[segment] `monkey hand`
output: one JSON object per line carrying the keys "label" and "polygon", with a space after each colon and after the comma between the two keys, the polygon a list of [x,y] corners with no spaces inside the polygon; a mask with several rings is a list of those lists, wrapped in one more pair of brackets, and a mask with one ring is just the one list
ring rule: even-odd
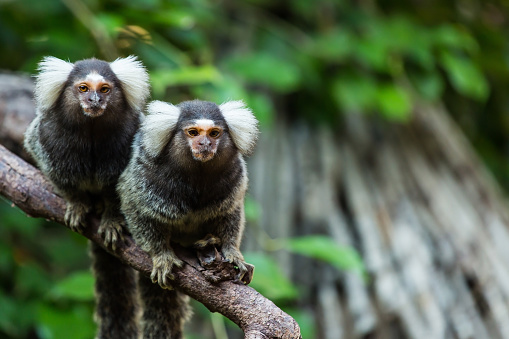
{"label": "monkey hand", "polygon": [[114,250],[116,250],[116,245],[119,239],[123,241],[124,240],[123,235],[123,228],[125,224],[125,220],[121,217],[113,218],[108,218],[103,216],[99,227],[98,232],[104,240],[104,246],[110,247]]}
{"label": "monkey hand", "polygon": [[159,254],[157,254],[152,257],[153,269],[150,277],[153,283],[157,283],[163,288],[169,289],[173,289],[171,285],[170,280],[174,280],[174,276],[171,272],[174,266],[181,267],[183,263],[174,253],[171,249]]}
{"label": "monkey hand", "polygon": [[74,231],[77,232],[81,230],[85,227],[86,223],[85,218],[91,207],[81,202],[70,202],[68,201],[65,215],[64,219],[66,224]]}
{"label": "monkey hand", "polygon": [[247,267],[242,254],[241,253],[236,247],[232,246],[223,246],[222,251],[221,251],[226,261],[227,261],[233,264],[238,268],[239,272],[237,276],[238,279],[242,281],[244,277],[244,276],[248,271]]}

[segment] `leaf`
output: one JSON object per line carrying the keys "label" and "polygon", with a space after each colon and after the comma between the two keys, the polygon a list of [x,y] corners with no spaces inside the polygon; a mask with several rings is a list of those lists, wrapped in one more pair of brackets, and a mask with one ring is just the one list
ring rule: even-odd
{"label": "leaf", "polygon": [[226,61],[225,66],[228,71],[233,73],[242,78],[249,83],[256,84],[265,85],[277,91],[284,93],[289,92],[296,88],[300,80],[300,71],[295,65],[289,62],[267,52],[259,52],[246,55],[232,57]]}
{"label": "leaf", "polygon": [[412,106],[411,98],[403,88],[396,86],[392,84],[387,84],[379,87],[377,94],[378,107],[382,115],[391,120],[400,121],[407,121],[411,114]]}
{"label": "leaf", "polygon": [[412,83],[420,94],[425,98],[429,100],[436,101],[440,99],[442,94],[444,90],[444,83],[442,79],[438,73],[433,71],[434,72],[428,72],[421,74],[415,72],[409,74],[409,78],[411,79]]}
{"label": "leaf", "polygon": [[309,235],[285,240],[284,247],[291,252],[327,262],[340,270],[351,270],[359,272],[364,272],[364,265],[357,251],[352,248],[338,245],[334,240],[329,237],[320,235]]}
{"label": "leaf", "polygon": [[352,37],[350,32],[343,28],[344,29],[336,29],[317,36],[310,42],[306,49],[310,54],[319,56],[330,60],[336,62],[342,61],[352,54],[354,43],[354,38]]}
{"label": "leaf", "polygon": [[381,40],[369,38],[363,38],[358,40],[355,50],[355,55],[358,60],[365,65],[376,70],[384,72],[388,72],[390,70],[388,61],[389,47]]}
{"label": "leaf", "polygon": [[94,291],[93,287],[94,283],[94,279],[90,271],[81,271],[72,274],[59,282],[50,292],[50,297],[54,299],[69,299],[83,301],[90,301],[94,299]]}
{"label": "leaf", "polygon": [[362,112],[374,108],[376,101],[376,83],[368,76],[361,76],[355,73],[346,73],[339,78],[333,83],[332,90],[332,95],[340,108],[348,113],[352,112]]}
{"label": "leaf", "polygon": [[479,50],[479,46],[476,40],[464,29],[460,28],[460,26],[455,26],[451,24],[444,24],[435,29],[433,33],[433,40],[437,45],[451,48],[455,48],[472,52],[475,52]]}
{"label": "leaf", "polygon": [[244,202],[245,208],[245,215],[247,220],[250,221],[255,221],[259,218],[261,213],[260,208],[261,208],[259,204],[256,200],[249,196],[246,196],[245,203]]}
{"label": "leaf", "polygon": [[449,78],[453,86],[459,93],[477,100],[485,100],[489,93],[489,86],[487,81],[482,73],[475,63],[470,59],[463,57],[457,56],[451,53],[443,52],[441,58],[441,62],[448,75]]}
{"label": "leaf", "polygon": [[264,127],[269,127],[273,125],[275,115],[274,111],[274,107],[272,102],[266,94],[256,92],[252,92],[247,94],[246,101],[247,105],[252,109],[261,126]]}
{"label": "leaf", "polygon": [[255,271],[254,278],[250,285],[252,287],[269,299],[274,300],[282,300],[295,299],[298,295],[297,289],[295,287],[282,273],[276,262],[268,255],[261,253],[244,253],[245,261],[255,266]]}
{"label": "leaf", "polygon": [[152,86],[155,96],[162,97],[168,86],[187,85],[198,85],[217,81],[221,79],[221,75],[215,67],[211,65],[203,65],[205,66],[190,67],[186,67],[175,69],[169,69],[153,71],[150,75]]}
{"label": "leaf", "polygon": [[7,333],[8,337],[17,338],[26,338],[28,334],[27,333],[33,325],[35,317],[35,303],[30,300],[21,300],[9,295],[4,294],[2,290],[0,290],[0,312],[2,316],[0,318],[0,333]]}
{"label": "leaf", "polygon": [[301,332],[302,338],[316,338],[316,322],[313,313],[308,309],[284,308],[282,309],[291,316],[299,325]]}
{"label": "leaf", "polygon": [[70,338],[77,339],[85,339],[94,338],[95,326],[92,320],[92,308],[81,305],[75,306],[69,310],[63,310],[47,304],[42,304],[38,306],[37,315],[38,326],[37,331],[40,337],[44,339],[66,339]]}
{"label": "leaf", "polygon": [[38,296],[44,293],[50,288],[52,283],[50,275],[33,261],[28,261],[27,263],[17,266],[16,275],[16,287],[17,293],[21,295],[25,295]]}

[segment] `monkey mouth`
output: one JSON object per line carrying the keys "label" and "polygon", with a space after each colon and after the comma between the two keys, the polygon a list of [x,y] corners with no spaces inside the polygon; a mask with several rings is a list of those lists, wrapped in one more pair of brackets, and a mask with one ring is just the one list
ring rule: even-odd
{"label": "monkey mouth", "polygon": [[92,118],[96,118],[102,116],[105,110],[99,107],[98,107],[96,108],[83,108],[83,113],[87,116]]}
{"label": "monkey mouth", "polygon": [[199,151],[197,152],[193,151],[192,153],[194,160],[200,161],[202,162],[206,162],[210,160],[214,157],[215,153],[216,152],[206,151]]}
{"label": "monkey mouth", "polygon": [[93,117],[91,118],[102,116],[105,110],[106,109],[99,106],[94,106],[90,107],[83,107],[83,112],[86,116]]}

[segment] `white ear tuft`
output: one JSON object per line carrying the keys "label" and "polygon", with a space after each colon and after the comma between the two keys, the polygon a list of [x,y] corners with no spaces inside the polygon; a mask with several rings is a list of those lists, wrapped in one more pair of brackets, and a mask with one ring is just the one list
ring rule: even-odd
{"label": "white ear tuft", "polygon": [[149,95],[149,77],[147,72],[141,61],[137,60],[136,56],[131,55],[125,58],[119,58],[109,64],[111,68],[121,82],[126,98],[130,106],[137,110],[141,110],[144,106],[145,102]]}
{"label": "white ear tuft", "polygon": [[220,105],[219,107],[228,125],[233,141],[241,153],[243,155],[248,156],[253,152],[258,136],[259,131],[258,128],[258,122],[250,109],[246,107],[243,101],[230,101]]}
{"label": "white ear tuft", "polygon": [[36,77],[35,98],[40,111],[44,111],[50,108],[57,100],[70,73],[74,67],[72,63],[50,56],[45,58],[38,64],[38,69],[39,73]]}
{"label": "white ear tuft", "polygon": [[157,156],[168,142],[173,130],[177,124],[180,114],[180,109],[174,105],[160,101],[154,101],[149,104],[147,109],[148,114],[142,124],[141,129],[143,133],[143,138],[142,142],[147,152],[152,156]]}

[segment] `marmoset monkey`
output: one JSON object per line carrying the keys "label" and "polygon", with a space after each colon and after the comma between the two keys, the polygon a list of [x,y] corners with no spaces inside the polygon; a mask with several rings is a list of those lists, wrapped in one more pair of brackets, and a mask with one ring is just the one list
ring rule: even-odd
{"label": "marmoset monkey", "polygon": [[184,102],[176,106],[158,101],[152,102],[148,107],[148,114],[133,142],[133,155],[117,186],[121,202],[121,209],[126,218],[127,226],[137,244],[151,256],[153,262],[152,281],[171,290],[163,290],[144,277],[140,277],[139,285],[144,309],[142,324],[144,338],[173,338],[181,338],[183,325],[189,314],[187,302],[187,297],[171,289],[172,268],[184,264],[173,252],[170,242],[202,247],[208,244],[218,245],[225,259],[236,265],[242,276],[246,271],[245,262],[239,248],[244,226],[244,199],[248,182],[246,168],[243,155],[248,155],[253,151],[258,135],[257,121],[250,110],[240,101],[227,102],[219,106],[213,103],[195,100]]}
{"label": "marmoset monkey", "polygon": [[[115,248],[115,243],[121,238],[124,221],[119,209],[119,200],[115,190],[118,178],[129,161],[133,138],[143,118],[141,111],[149,94],[148,74],[141,63],[131,56],[126,58],[120,58],[110,63],[95,59],[82,60],[73,64],[54,57],[46,57],[39,65],[39,73],[36,79],[35,95],[37,107],[36,117],[25,133],[25,146],[41,170],[53,183],[58,191],[67,201],[65,221],[72,229],[79,230],[85,226],[86,215],[97,205],[102,213],[99,230],[106,245]],[[100,246],[92,244],[91,251],[96,278],[96,290],[97,298],[96,313],[99,323],[98,338],[136,338],[138,333],[136,322],[137,303],[135,298],[136,282],[134,271],[103,250]]]}

